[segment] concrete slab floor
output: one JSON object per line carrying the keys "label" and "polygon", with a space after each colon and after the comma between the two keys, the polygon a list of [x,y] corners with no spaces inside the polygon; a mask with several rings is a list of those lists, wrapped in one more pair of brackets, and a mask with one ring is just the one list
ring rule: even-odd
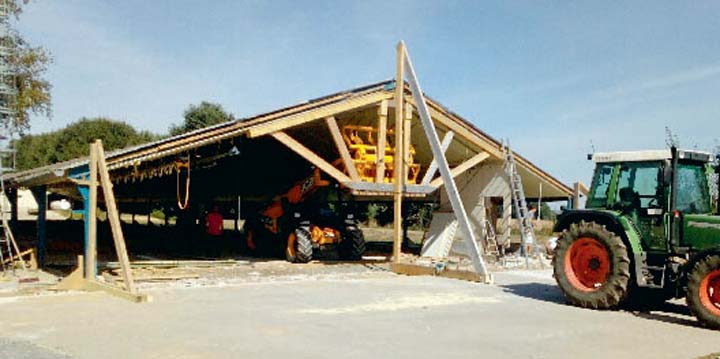
{"label": "concrete slab floor", "polygon": [[699,328],[682,303],[669,303],[657,311],[642,313],[585,310],[566,305],[548,271],[510,271],[496,274],[496,284],[492,286],[441,278],[397,276],[386,271],[341,277],[309,277],[238,283],[223,286],[157,287],[150,290],[154,302],[143,304],[134,304],[99,293],[71,293],[30,297],[0,298],[0,358],[365,358],[468,358],[481,356],[492,358],[693,358],[720,350],[720,332]]}

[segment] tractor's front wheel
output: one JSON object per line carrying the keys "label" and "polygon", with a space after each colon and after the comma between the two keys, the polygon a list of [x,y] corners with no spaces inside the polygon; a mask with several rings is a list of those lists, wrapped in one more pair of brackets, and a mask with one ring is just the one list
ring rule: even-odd
{"label": "tractor's front wheel", "polygon": [[596,222],[583,222],[572,224],[569,230],[564,231],[558,242],[553,260],[554,275],[561,290],[571,303],[581,307],[597,309],[605,309],[614,308],[621,304],[626,298],[628,293],[630,277],[630,262],[628,251],[621,238]]}
{"label": "tractor's front wheel", "polygon": [[312,260],[313,250],[311,232],[307,227],[299,227],[289,234],[288,237],[286,251],[286,258],[289,262],[296,263],[306,263]]}
{"label": "tractor's front wheel", "polygon": [[686,300],[690,310],[697,317],[700,322],[709,327],[720,329],[720,255],[708,256],[696,262],[688,276],[688,288]]}

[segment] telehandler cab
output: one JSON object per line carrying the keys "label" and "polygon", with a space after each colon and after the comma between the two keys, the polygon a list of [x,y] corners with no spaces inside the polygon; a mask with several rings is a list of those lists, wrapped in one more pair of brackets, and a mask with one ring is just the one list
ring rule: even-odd
{"label": "telehandler cab", "polygon": [[712,172],[718,173],[718,161],[709,153],[672,148],[668,150],[631,152],[599,153],[590,156],[596,166],[585,209],[566,210],[559,217],[554,231],[562,232],[556,248],[553,263],[555,278],[561,290],[571,303],[583,307],[601,309],[614,308],[626,303],[646,304],[685,296],[691,312],[706,326],[720,329],[720,217],[717,212],[717,201],[712,204],[709,182]]}

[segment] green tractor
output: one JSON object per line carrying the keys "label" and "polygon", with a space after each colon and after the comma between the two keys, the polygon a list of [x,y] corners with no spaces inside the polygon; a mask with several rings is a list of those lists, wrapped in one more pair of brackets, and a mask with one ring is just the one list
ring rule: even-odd
{"label": "green tractor", "polygon": [[710,180],[712,172],[718,173],[720,168],[711,166],[713,159],[711,153],[673,149],[668,150],[608,153],[590,155],[596,166],[585,209],[566,210],[559,217],[554,231],[562,233],[558,241],[553,262],[554,275],[561,290],[571,303],[584,308],[609,309],[626,304],[650,304],[684,296],[692,313],[706,326],[720,329],[720,216],[710,194]]}

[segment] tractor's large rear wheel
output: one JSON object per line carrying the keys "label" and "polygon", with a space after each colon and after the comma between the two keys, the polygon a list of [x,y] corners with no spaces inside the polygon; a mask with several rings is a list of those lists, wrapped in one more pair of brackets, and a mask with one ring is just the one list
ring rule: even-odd
{"label": "tractor's large rear wheel", "polygon": [[686,300],[691,312],[697,317],[700,322],[709,327],[720,329],[720,255],[714,255],[705,257],[696,263],[688,275],[688,288]]}
{"label": "tractor's large rear wheel", "polygon": [[340,254],[343,259],[352,260],[358,260],[362,259],[362,256],[365,251],[365,240],[363,232],[356,226],[347,226],[342,233],[340,247]]}
{"label": "tractor's large rear wheel", "polygon": [[628,293],[630,277],[630,261],[627,248],[619,236],[609,231],[605,227],[595,223],[585,221],[571,225],[569,230],[564,231],[559,240],[553,260],[554,275],[559,286],[566,297],[575,305],[586,308],[603,309],[615,308],[625,300]]}
{"label": "tractor's large rear wheel", "polygon": [[299,227],[288,235],[288,238],[286,252],[286,258],[289,262],[298,263],[306,263],[312,260],[313,250],[311,234],[309,228],[303,226]]}

